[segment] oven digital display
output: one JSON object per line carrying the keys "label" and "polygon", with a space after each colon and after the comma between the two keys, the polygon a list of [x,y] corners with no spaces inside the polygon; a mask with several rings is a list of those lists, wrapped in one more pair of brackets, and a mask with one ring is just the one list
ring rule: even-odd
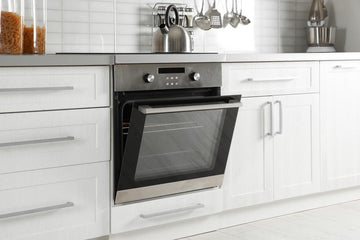
{"label": "oven digital display", "polygon": [[159,68],[158,70],[158,74],[178,74],[185,73],[185,68]]}

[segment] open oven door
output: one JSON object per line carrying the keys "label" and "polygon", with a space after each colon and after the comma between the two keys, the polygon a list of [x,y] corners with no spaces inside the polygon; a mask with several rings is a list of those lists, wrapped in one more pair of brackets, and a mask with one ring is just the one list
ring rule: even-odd
{"label": "open oven door", "polygon": [[241,101],[241,96],[233,96],[229,97],[211,97],[188,99],[182,99],[161,101],[141,100],[132,103],[130,122],[124,127],[128,128],[125,147],[123,153],[115,200],[116,204],[190,191],[220,186],[222,183],[234,129]]}

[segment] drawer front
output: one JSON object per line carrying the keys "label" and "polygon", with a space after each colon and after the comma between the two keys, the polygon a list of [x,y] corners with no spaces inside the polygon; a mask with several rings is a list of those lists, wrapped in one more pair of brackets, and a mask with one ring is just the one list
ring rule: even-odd
{"label": "drawer front", "polygon": [[19,173],[0,175],[0,239],[5,240],[11,239],[56,240],[74,240],[87,239],[109,234],[109,163],[98,163],[88,165],[42,170]]}
{"label": "drawer front", "polygon": [[142,202],[126,205],[116,206],[111,209],[111,233],[113,234],[130,231],[138,229],[160,225],[194,218],[219,213],[222,209],[222,190],[218,189],[210,190],[162,198],[150,201]]}
{"label": "drawer front", "polygon": [[[336,77],[340,76],[344,74],[349,74],[353,73],[357,74],[360,70],[360,61],[322,61],[321,64],[321,77],[328,77],[330,77],[326,75],[328,74],[331,76]],[[324,78],[320,79],[326,81],[326,79]]]}
{"label": "drawer front", "polygon": [[272,63],[229,63],[223,64],[223,83],[222,94],[225,95],[241,94],[245,97],[287,94],[314,93],[319,92],[319,62],[300,62],[286,63],[274,62]]}
{"label": "drawer front", "polygon": [[105,161],[110,161],[110,109],[100,108],[98,109],[75,110],[46,112],[5,114],[0,114],[0,174],[14,172],[86,163]]}
{"label": "drawer front", "polygon": [[94,107],[109,106],[110,84],[110,68],[104,67],[60,67],[8,68],[0,68],[0,112],[12,112],[59,109],[83,108]]}

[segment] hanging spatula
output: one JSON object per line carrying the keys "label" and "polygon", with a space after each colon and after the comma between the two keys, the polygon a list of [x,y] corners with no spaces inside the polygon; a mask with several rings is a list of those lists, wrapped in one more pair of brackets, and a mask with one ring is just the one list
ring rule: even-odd
{"label": "hanging spatula", "polygon": [[214,2],[212,6],[210,8],[206,13],[206,14],[209,18],[211,23],[211,28],[222,28],[222,15],[216,8],[216,1],[218,0],[214,0]]}

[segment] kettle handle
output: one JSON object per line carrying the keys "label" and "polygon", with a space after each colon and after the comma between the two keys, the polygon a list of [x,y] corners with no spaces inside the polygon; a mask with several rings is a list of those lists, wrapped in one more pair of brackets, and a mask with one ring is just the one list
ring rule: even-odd
{"label": "kettle handle", "polygon": [[177,9],[175,5],[169,5],[166,11],[165,18],[166,22],[166,26],[169,27],[174,24],[170,22],[170,11],[173,10],[175,14],[175,25],[178,25],[179,23],[179,14]]}

